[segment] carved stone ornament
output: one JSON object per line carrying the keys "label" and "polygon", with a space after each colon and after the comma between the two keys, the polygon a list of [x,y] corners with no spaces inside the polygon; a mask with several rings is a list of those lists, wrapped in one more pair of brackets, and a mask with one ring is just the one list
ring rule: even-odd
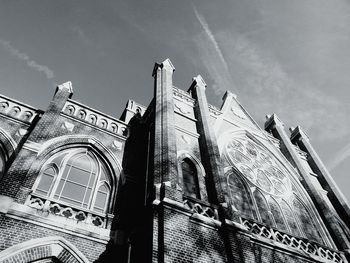
{"label": "carved stone ornament", "polygon": [[16,133],[16,136],[24,136],[27,132],[27,130],[25,129],[20,128]]}
{"label": "carved stone ornament", "polygon": [[71,123],[67,121],[66,121],[62,123],[61,128],[65,129],[71,132],[71,130],[72,132],[74,128],[74,124]]}
{"label": "carved stone ornament", "polygon": [[114,140],[113,143],[113,147],[118,150],[121,150],[122,148],[122,143],[120,141]]}
{"label": "carved stone ornament", "polygon": [[191,143],[191,139],[187,136],[186,135],[182,135],[181,137],[186,144],[190,144]]}
{"label": "carved stone ornament", "polygon": [[246,117],[240,110],[233,107],[231,107],[231,110],[234,115],[239,118],[244,120],[245,118],[246,120]]}
{"label": "carved stone ornament", "polygon": [[189,114],[191,112],[188,108],[187,110],[186,107],[183,107],[185,106],[180,103],[176,102],[175,101],[174,105],[181,113],[185,114]]}

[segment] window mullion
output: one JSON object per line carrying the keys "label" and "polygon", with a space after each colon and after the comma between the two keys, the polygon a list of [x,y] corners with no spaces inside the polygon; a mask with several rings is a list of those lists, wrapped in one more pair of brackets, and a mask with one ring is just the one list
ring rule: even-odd
{"label": "window mullion", "polygon": [[89,209],[93,210],[99,185],[99,181],[101,176],[101,172],[102,168],[101,169],[101,164],[97,158],[95,158],[96,171],[95,175],[95,180],[92,186],[91,195],[89,199]]}

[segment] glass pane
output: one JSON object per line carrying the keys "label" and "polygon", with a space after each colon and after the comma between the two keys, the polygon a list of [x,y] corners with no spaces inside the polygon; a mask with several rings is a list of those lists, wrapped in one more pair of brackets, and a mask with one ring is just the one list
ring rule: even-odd
{"label": "glass pane", "polygon": [[276,223],[276,227],[281,230],[283,231],[287,231],[287,228],[285,223],[284,220],[283,216],[279,207],[276,201],[271,196],[269,202],[271,212],[274,218]]}
{"label": "glass pane", "polygon": [[323,244],[323,241],[318,232],[310,215],[309,211],[308,211],[303,203],[296,199],[295,198],[293,203],[295,208],[295,213],[299,216],[299,220],[301,224],[301,228],[302,228],[307,238],[317,241]]}
{"label": "glass pane", "polygon": [[104,212],[107,200],[109,190],[108,189],[105,185],[101,185],[96,195],[96,198],[94,206],[94,210],[100,212]]}
{"label": "glass pane", "polygon": [[85,193],[85,197],[83,201],[83,207],[88,207],[90,200],[92,189],[93,188],[86,188],[85,191],[86,191]]}
{"label": "glass pane", "polygon": [[[90,171],[88,171],[82,170],[78,167],[73,166],[70,168],[69,177],[68,179],[82,185],[87,186],[89,182],[90,176]],[[67,164],[67,168],[69,167]]]}
{"label": "glass pane", "polygon": [[71,199],[77,201],[81,204],[83,200],[85,191],[85,187],[71,182],[67,181],[64,186],[63,190],[61,194],[61,198],[60,199],[64,197],[65,198]]}
{"label": "glass pane", "polygon": [[46,193],[46,195],[49,191],[53,181],[54,177],[50,175],[42,174],[41,179],[37,188],[36,191],[38,190],[42,190],[41,191]]}
{"label": "glass pane", "polygon": [[41,178],[36,190],[35,191],[45,195],[48,194],[53,182],[55,174],[55,170],[51,167],[45,170],[41,176]]}
{"label": "glass pane", "polygon": [[83,155],[75,156],[70,160],[69,164],[73,164],[72,165],[80,168],[83,170],[96,172],[96,166],[95,162],[87,155],[85,154]]}
{"label": "glass pane", "polygon": [[290,229],[290,233],[297,236],[301,236],[301,235],[296,222],[293,214],[286,202],[283,199],[281,203],[281,208],[285,217],[287,222]]}
{"label": "glass pane", "polygon": [[273,226],[273,223],[269,215],[268,211],[268,207],[265,199],[263,195],[260,191],[256,191],[255,190],[254,195],[256,202],[261,218],[262,222],[266,224],[266,225]]}

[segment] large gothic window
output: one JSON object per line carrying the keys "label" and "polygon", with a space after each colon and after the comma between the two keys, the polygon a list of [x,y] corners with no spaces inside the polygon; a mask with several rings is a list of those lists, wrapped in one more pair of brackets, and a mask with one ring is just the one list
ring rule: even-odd
{"label": "large gothic window", "polygon": [[181,163],[182,174],[183,180],[184,193],[188,196],[189,196],[200,199],[199,188],[198,183],[197,170],[195,166],[192,161],[188,158],[184,158]]}
{"label": "large gothic window", "polygon": [[65,203],[73,206],[91,210],[102,213],[106,212],[108,200],[110,195],[110,187],[109,176],[105,166],[97,156],[86,148],[81,149],[71,149],[63,151],[55,155],[46,162],[41,172],[37,183],[34,189],[35,193],[59,202]]}
{"label": "large gothic window", "polygon": [[[311,210],[302,200],[300,193],[292,183],[290,174],[268,150],[261,146],[248,136],[245,135],[233,138],[227,143],[224,151],[226,160],[231,168],[226,173],[231,204],[234,210],[238,210],[242,217],[247,217],[261,222],[267,225],[292,234],[298,236],[306,237],[319,242],[324,243],[320,235]],[[249,199],[253,200],[252,205]]]}

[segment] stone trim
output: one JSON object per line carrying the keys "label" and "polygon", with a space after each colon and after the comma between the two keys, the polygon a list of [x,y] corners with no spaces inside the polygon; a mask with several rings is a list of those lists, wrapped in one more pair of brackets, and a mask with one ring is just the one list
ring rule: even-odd
{"label": "stone trim", "polygon": [[23,263],[35,261],[46,257],[53,257],[63,261],[64,263],[68,253],[69,258],[74,258],[77,262],[82,263],[90,263],[83,253],[78,250],[74,245],[65,239],[61,237],[55,236],[47,237],[30,240],[13,246],[5,250],[0,252],[0,263]]}
{"label": "stone trim", "polygon": [[31,223],[43,227],[77,236],[86,239],[90,239],[90,240],[105,244],[108,242],[109,238],[110,230],[93,226],[89,226],[87,230],[87,225],[78,225],[75,221],[71,220],[59,220],[61,217],[53,215],[52,216],[48,216],[43,213],[41,214],[34,208],[25,205],[19,204],[14,202],[8,209],[6,216],[7,217],[26,222]]}

